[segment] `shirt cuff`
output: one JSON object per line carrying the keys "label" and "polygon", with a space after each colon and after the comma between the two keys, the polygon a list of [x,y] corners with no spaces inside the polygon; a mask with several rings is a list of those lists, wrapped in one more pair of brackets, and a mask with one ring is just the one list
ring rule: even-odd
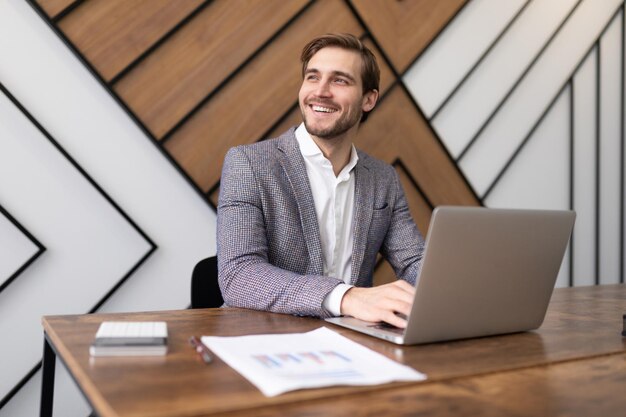
{"label": "shirt cuff", "polygon": [[344,295],[349,289],[353,287],[352,285],[344,284],[343,283],[336,286],[325,298],[322,305],[328,312],[334,316],[341,316],[341,302]]}

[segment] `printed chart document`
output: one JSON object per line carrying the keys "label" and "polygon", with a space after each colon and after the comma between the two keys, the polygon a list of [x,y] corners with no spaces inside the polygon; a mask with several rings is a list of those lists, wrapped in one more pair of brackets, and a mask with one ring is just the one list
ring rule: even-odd
{"label": "printed chart document", "polygon": [[419,381],[427,379],[425,375],[369,349],[325,327],[305,333],[266,335],[256,335],[233,337],[203,336],[201,341],[230,366],[251,382],[266,396],[275,396],[292,390],[340,385],[370,385],[386,383],[394,381]]}

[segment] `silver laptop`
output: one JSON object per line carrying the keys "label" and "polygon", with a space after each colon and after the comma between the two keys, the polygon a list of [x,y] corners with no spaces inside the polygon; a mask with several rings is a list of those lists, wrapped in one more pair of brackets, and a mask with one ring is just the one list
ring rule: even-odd
{"label": "silver laptop", "polygon": [[575,218],[574,211],[496,209],[465,207],[437,207],[432,214],[421,271],[411,312],[405,330],[379,323],[366,322],[350,317],[331,318],[326,321],[400,344],[418,344],[526,331],[538,328],[542,323],[571,234]]}

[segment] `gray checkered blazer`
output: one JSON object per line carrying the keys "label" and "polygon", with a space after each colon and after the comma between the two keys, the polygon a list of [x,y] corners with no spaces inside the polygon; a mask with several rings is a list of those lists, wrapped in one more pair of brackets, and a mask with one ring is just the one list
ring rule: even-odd
{"label": "gray checkered blazer", "polygon": [[[291,314],[326,317],[330,314],[321,305],[327,294],[342,281],[334,277],[323,276],[323,266],[321,240],[312,194],[304,162],[292,128],[278,138],[230,149],[225,158],[222,175],[217,218],[217,242],[219,283],[226,305]],[[355,210],[353,222],[354,238],[351,284],[358,286],[371,286],[376,257],[379,252],[390,262],[397,276],[414,285],[420,269],[423,250],[423,239],[411,217],[401,185],[393,167],[358,150],[359,159],[355,169]]]}

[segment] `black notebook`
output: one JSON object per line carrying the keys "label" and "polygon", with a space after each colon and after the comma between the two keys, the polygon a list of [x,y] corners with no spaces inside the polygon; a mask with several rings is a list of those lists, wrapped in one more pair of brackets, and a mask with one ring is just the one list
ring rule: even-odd
{"label": "black notebook", "polygon": [[93,343],[90,347],[90,356],[154,356],[165,355],[167,352],[167,327],[166,322],[121,322],[105,321],[100,325]]}

